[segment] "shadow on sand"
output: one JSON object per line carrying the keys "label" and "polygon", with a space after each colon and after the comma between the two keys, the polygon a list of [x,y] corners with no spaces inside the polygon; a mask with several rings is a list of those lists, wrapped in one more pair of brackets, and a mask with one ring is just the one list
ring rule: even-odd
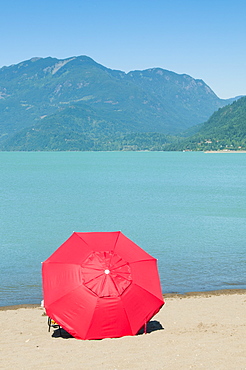
{"label": "shadow on sand", "polygon": [[144,334],[146,332],[146,333],[150,333],[154,331],[160,330],[164,330],[164,329],[160,322],[155,320],[151,320],[153,321],[148,322],[146,326],[146,331],[145,328],[143,327],[141,328],[137,334],[138,335]]}
{"label": "shadow on sand", "polygon": [[[161,322],[155,321],[157,320],[153,320],[149,322],[148,321],[146,328],[146,333],[150,333],[154,331],[160,330],[164,330],[164,329],[160,323]],[[55,338],[64,338],[62,339],[74,338],[69,333],[62,328],[56,328],[53,332],[52,337]],[[136,335],[141,335],[145,333],[145,329],[143,326]]]}

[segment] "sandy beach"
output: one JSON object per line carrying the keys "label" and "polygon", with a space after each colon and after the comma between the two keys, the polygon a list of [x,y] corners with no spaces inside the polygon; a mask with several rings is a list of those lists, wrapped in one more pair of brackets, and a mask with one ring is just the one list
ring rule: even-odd
{"label": "sandy beach", "polygon": [[238,370],[246,369],[246,290],[227,291],[223,291],[200,293],[192,293],[184,295],[165,295],[165,305],[161,310],[151,321],[149,328],[149,333],[130,337],[85,341],[67,338],[65,334],[61,338],[57,329],[48,332],[47,320],[42,307],[29,306],[0,307],[1,334],[0,338],[0,369],[98,369],[103,370],[154,369],[158,370],[165,369],[224,369]]}

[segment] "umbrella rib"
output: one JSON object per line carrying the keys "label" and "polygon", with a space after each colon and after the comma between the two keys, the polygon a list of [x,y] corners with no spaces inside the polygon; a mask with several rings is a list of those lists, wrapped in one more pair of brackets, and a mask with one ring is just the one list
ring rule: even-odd
{"label": "umbrella rib", "polygon": [[84,268],[95,271],[100,271],[103,269],[100,267],[96,268],[88,266],[85,264],[81,265],[82,268]]}
{"label": "umbrella rib", "polygon": [[131,260],[130,264],[142,262],[153,261],[153,260],[157,261],[158,260],[153,257],[150,258],[142,260],[132,261]]}
{"label": "umbrella rib", "polygon": [[121,232],[119,232],[116,240],[112,250],[113,253],[111,255],[109,261],[109,265],[111,265],[111,262],[114,255],[114,253],[116,246],[117,243],[119,238],[119,233]]}
{"label": "umbrella rib", "polygon": [[97,279],[103,276],[104,275],[102,272],[101,274],[95,277],[94,277],[91,279],[87,281],[86,280],[86,284],[91,282],[92,281]]}
{"label": "umbrella rib", "polygon": [[84,238],[79,235],[78,236],[78,232],[75,232],[76,235],[82,240],[83,240],[84,243],[89,247],[91,246],[84,240]]}
{"label": "umbrella rib", "polygon": [[52,261],[50,262],[46,262],[44,263],[50,264],[54,264],[67,265],[71,265],[80,266],[80,264],[79,263],[75,263],[69,262],[69,263],[65,261],[63,262]]}
{"label": "umbrella rib", "polygon": [[115,288],[118,293],[119,295],[120,293],[116,284],[113,278],[110,276],[110,278]]}
{"label": "umbrella rib", "polygon": [[114,253],[118,240],[121,233],[119,230],[117,237],[117,238],[113,247],[113,251]]}
{"label": "umbrella rib", "polygon": [[132,281],[132,279],[131,278],[127,278],[127,277],[119,273],[114,273],[116,277],[117,276],[118,276],[128,281]]}
{"label": "umbrella rib", "polygon": [[150,292],[146,289],[139,285],[135,283],[134,284],[134,285],[140,288],[146,292],[150,295],[161,301],[159,297],[158,297],[152,293]]}
{"label": "umbrella rib", "polygon": [[76,287],[71,290],[65,294],[64,294],[52,302],[49,306],[50,306],[59,301],[65,297],[69,294],[77,289],[83,285],[85,284],[82,283],[80,284]]}
{"label": "umbrella rib", "polygon": [[105,274],[102,282],[101,285],[101,291],[102,293],[106,284],[106,277]]}
{"label": "umbrella rib", "polygon": [[86,332],[85,338],[89,337],[88,336],[88,334],[91,328],[92,324],[95,311],[98,305],[99,300],[99,296],[97,299],[96,306],[95,304],[93,315],[92,313],[91,317],[90,326],[89,324],[88,328]]}
{"label": "umbrella rib", "polygon": [[122,301],[121,301],[123,309],[125,313],[125,315],[127,319],[129,326],[131,330],[131,334],[133,335],[133,331],[131,325],[131,323],[128,316],[125,308]]}
{"label": "umbrella rib", "polygon": [[118,269],[124,266],[128,265],[129,267],[129,264],[125,262],[119,266],[116,266],[110,269],[112,271],[116,269]]}

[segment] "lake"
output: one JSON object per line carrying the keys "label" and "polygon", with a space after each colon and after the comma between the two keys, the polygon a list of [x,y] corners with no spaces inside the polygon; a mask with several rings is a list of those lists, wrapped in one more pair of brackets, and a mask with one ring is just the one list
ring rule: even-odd
{"label": "lake", "polygon": [[246,154],[242,153],[226,154],[193,152],[0,152],[0,171],[1,175],[0,190],[1,211],[0,248],[0,306],[27,303],[40,303],[42,297],[41,274],[41,263],[75,231],[120,231],[157,259],[163,292],[183,292],[225,289],[246,288],[246,265],[245,248],[246,222]]}

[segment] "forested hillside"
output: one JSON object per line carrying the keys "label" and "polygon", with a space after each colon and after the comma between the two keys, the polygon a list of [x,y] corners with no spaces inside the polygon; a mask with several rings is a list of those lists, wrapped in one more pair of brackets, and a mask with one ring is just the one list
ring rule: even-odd
{"label": "forested hillside", "polygon": [[185,139],[179,140],[173,144],[169,145],[169,150],[246,150],[246,97],[242,97],[242,98],[225,107],[221,108],[213,114],[207,122],[199,126],[199,131],[194,135]]}

